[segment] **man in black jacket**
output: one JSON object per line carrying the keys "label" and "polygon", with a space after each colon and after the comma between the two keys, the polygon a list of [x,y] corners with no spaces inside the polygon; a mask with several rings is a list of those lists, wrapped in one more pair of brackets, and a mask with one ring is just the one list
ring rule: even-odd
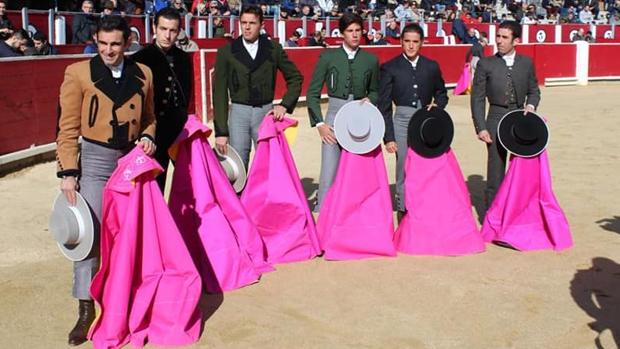
{"label": "man in black jacket", "polygon": [[[406,211],[404,193],[404,167],[407,150],[407,131],[409,122],[414,113],[421,108],[429,108],[435,106],[444,109],[448,102],[446,87],[438,64],[434,61],[420,55],[420,51],[424,38],[423,29],[416,23],[406,25],[401,35],[402,54],[383,64],[381,68],[379,90],[379,99],[378,106],[385,119],[386,128],[384,139],[386,150],[391,153],[396,153],[397,160],[396,171],[396,198],[399,221]],[[397,106],[394,115],[392,111],[392,101]]]}
{"label": "man in black jacket", "polygon": [[154,20],[153,29],[155,36],[155,43],[147,46],[133,55],[133,59],[148,66],[152,70],[154,82],[155,112],[158,128],[155,139],[157,147],[155,157],[165,170],[157,179],[158,183],[163,192],[166,180],[167,169],[170,159],[168,153],[168,149],[175,140],[187,121],[187,111],[192,92],[191,83],[193,74],[191,61],[189,55],[175,45],[180,30],[181,16],[175,8],[164,8],[157,13]]}
{"label": "man in black jacket", "polygon": [[96,19],[93,14],[93,10],[94,4],[92,0],[83,0],[81,9],[83,13],[74,16],[72,24],[72,44],[88,44],[92,43],[93,39],[94,30],[96,27]]}

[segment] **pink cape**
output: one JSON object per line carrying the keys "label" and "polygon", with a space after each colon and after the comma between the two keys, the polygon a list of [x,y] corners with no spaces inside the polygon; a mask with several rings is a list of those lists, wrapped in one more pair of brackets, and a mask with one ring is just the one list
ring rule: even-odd
{"label": "pink cape", "polygon": [[419,255],[463,255],[482,252],[485,250],[485,244],[478,230],[472,211],[469,194],[460,167],[452,150],[436,158],[429,159],[421,156],[409,148],[406,163],[405,196],[407,211],[396,232],[395,243],[399,251],[410,254]]}
{"label": "pink cape", "polygon": [[321,244],[325,252],[324,257],[328,260],[344,260],[396,255],[393,240],[394,232],[392,207],[388,182],[381,146],[366,154],[353,154],[343,149],[341,155],[336,177],[332,186],[327,193],[321,207],[317,227]]}
{"label": "pink cape", "polygon": [[572,238],[567,220],[553,193],[548,158],[545,150],[540,155],[532,158],[511,157],[509,169],[490,208],[486,214],[482,229],[482,234],[485,241],[492,241],[504,243],[523,251],[548,249],[561,250],[569,248],[573,245]]}
{"label": "pink cape", "polygon": [[128,343],[139,348],[147,342],[161,346],[187,345],[196,342],[200,337],[201,316],[198,306],[202,288],[199,274],[167,207],[162,194],[154,178],[162,169],[154,159],[145,155],[141,148],[137,147],[118,161],[118,166],[104,188],[101,233],[101,267],[92,282],[91,289],[92,298],[101,306],[101,313],[91,329],[89,336],[95,348],[118,348]]}
{"label": "pink cape", "polygon": [[284,263],[310,259],[320,254],[320,248],[313,218],[287,141],[284,135],[284,130],[289,127],[297,125],[297,121],[289,118],[277,122],[268,114],[260,126],[258,143],[246,186],[241,197],[241,201],[263,239],[267,252],[268,263]]}
{"label": "pink cape", "polygon": [[169,202],[170,210],[175,220],[198,269],[201,273],[203,282],[208,292],[218,293],[239,288],[257,281],[262,273],[274,270],[265,260],[264,247],[261,237],[242,206],[234,190],[208,142],[207,137],[212,131],[194,116],[190,116],[183,130],[170,150],[172,157],[176,159],[175,168]]}
{"label": "pink cape", "polygon": [[463,68],[462,73],[458,80],[453,92],[455,96],[456,95],[460,95],[464,93],[470,88],[471,80],[471,75],[470,71],[471,67],[469,63],[465,63],[464,67]]}

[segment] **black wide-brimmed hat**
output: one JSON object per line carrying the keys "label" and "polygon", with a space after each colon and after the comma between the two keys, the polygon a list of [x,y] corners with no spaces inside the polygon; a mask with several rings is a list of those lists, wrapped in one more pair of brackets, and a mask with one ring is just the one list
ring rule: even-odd
{"label": "black wide-brimmed hat", "polygon": [[546,148],[549,138],[549,130],[543,118],[533,112],[529,112],[524,115],[524,110],[516,110],[508,113],[503,116],[498,125],[498,138],[501,145],[513,154],[522,157],[533,157],[538,155]]}
{"label": "black wide-brimmed hat", "polygon": [[415,112],[410,121],[408,127],[408,144],[411,149],[421,156],[428,158],[438,157],[447,151],[450,147],[454,134],[454,126],[450,116],[445,110],[437,107],[433,107],[429,110],[422,108]]}

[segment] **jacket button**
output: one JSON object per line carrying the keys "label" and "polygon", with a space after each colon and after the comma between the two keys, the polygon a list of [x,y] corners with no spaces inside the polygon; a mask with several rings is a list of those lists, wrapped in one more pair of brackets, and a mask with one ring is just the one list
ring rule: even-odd
{"label": "jacket button", "polygon": [[108,142],[112,142],[113,140],[113,138],[108,138]]}
{"label": "jacket button", "polygon": [[172,76],[168,76],[168,81],[172,81]]}
{"label": "jacket button", "polygon": [[131,123],[134,125],[138,123],[137,122],[136,119],[132,119]]}
{"label": "jacket button", "polygon": [[168,101],[165,99],[163,99],[162,102],[163,104],[167,104]]}
{"label": "jacket button", "polygon": [[174,67],[174,63],[170,62],[172,63],[169,63],[170,67]]}
{"label": "jacket button", "polygon": [[134,110],[132,109],[135,109],[135,105],[134,104],[130,104],[129,108],[130,106],[130,109]]}
{"label": "jacket button", "polygon": [[170,88],[168,87],[166,87],[165,90],[165,92],[170,92]]}
{"label": "jacket button", "polygon": [[165,112],[164,111],[160,111],[159,114],[160,116],[164,116],[165,114]]}

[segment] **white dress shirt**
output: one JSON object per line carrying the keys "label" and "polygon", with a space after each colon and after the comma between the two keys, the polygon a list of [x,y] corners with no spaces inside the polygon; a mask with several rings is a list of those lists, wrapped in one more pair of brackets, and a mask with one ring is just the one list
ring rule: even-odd
{"label": "white dress shirt", "polygon": [[501,56],[502,58],[505,62],[508,67],[512,67],[514,65],[515,55],[516,57],[516,52],[514,49],[513,52],[510,54],[503,55]]}
{"label": "white dress shirt", "polygon": [[344,44],[343,43],[342,47],[350,60],[354,59],[355,57],[355,56],[359,50],[359,48],[352,50],[349,48]]}
{"label": "white dress shirt", "polygon": [[110,69],[112,76],[112,77],[117,79],[121,78],[124,65],[124,60],[122,60],[121,63],[115,66],[108,66],[109,70]]}
{"label": "white dress shirt", "polygon": [[411,64],[414,69],[416,69],[418,61],[420,56],[418,54],[416,57],[412,62],[404,53],[403,56],[410,64]]}
{"label": "white dress shirt", "polygon": [[245,48],[253,60],[254,58],[255,60],[257,53],[259,44],[259,40],[257,39],[255,42],[251,43],[248,42],[244,39],[242,39],[243,44]]}

